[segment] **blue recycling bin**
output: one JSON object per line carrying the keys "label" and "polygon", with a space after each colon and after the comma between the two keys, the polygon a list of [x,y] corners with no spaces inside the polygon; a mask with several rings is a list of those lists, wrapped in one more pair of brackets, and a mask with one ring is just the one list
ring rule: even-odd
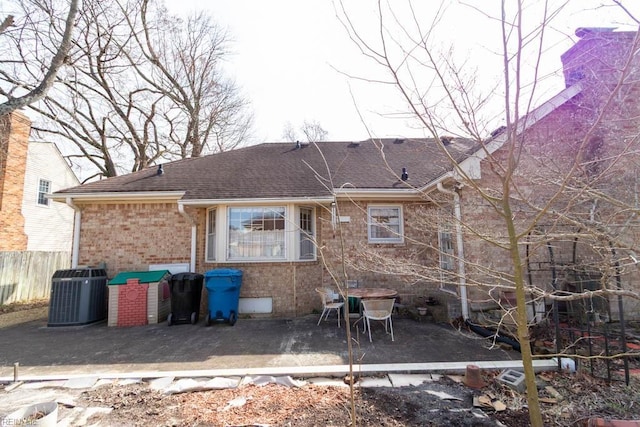
{"label": "blue recycling bin", "polygon": [[208,314],[206,322],[207,326],[211,325],[215,321],[225,321],[232,325],[236,323],[238,316],[238,310],[240,290],[242,281],[242,270],[221,268],[208,271],[204,274],[205,280],[205,285],[208,292]]}

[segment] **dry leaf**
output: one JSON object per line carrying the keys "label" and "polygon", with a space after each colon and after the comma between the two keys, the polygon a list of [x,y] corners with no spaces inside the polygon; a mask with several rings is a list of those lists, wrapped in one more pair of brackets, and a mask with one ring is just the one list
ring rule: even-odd
{"label": "dry leaf", "polygon": [[556,399],[558,400],[562,400],[563,398],[562,394],[555,389],[554,387],[550,386],[546,386],[545,389],[547,392],[548,393]]}
{"label": "dry leaf", "polygon": [[449,378],[453,381],[457,383],[462,383],[463,379],[463,376],[457,375],[448,375],[448,379]]}
{"label": "dry leaf", "polygon": [[498,401],[493,402],[493,404],[492,405],[495,410],[499,412],[504,411],[507,409],[507,406],[502,402],[498,400]]}
{"label": "dry leaf", "polygon": [[538,377],[543,380],[547,382],[551,382],[553,379],[553,377],[545,373],[541,373],[537,375],[539,376]]}
{"label": "dry leaf", "polygon": [[478,399],[480,404],[486,406],[492,407],[492,400],[489,396],[485,395],[481,395]]}

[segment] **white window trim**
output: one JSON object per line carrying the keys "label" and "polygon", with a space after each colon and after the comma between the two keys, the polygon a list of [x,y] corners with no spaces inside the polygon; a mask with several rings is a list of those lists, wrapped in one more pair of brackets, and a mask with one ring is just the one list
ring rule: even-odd
{"label": "white window trim", "polygon": [[[219,221],[218,209],[217,207],[214,207],[206,209],[205,224],[205,262],[216,262],[219,256],[219,249],[217,243],[219,239],[219,234],[218,219]],[[209,250],[209,216],[212,211],[214,211],[216,216],[215,221],[215,229],[214,247],[214,256],[212,259],[208,258]]]}
{"label": "white window trim", "polygon": [[[300,208],[312,208],[312,225],[315,239],[317,236],[316,224],[317,220],[317,209],[311,205],[300,205],[289,203],[285,204],[271,203],[245,203],[229,205],[227,204],[216,205],[207,210],[207,217],[206,221],[208,227],[208,217],[209,211],[215,209],[216,213],[216,260],[211,260],[206,258],[208,252],[207,247],[207,240],[208,230],[205,230],[205,263],[268,263],[291,262],[312,262],[317,261],[317,252],[314,245],[314,258],[300,259],[299,236],[300,231],[298,222],[299,218]],[[265,207],[268,206],[285,206],[285,246],[284,250],[285,256],[281,258],[228,258],[229,235],[228,230],[228,214],[230,208],[241,207]]]}
{"label": "white window trim", "polygon": [[[295,222],[293,225],[295,233],[290,233],[294,235],[295,259],[297,261],[315,261],[317,258],[317,248],[316,241],[317,243],[316,217],[317,213],[315,207],[304,205],[296,205],[294,218]],[[301,245],[300,237],[301,231],[300,222],[301,209],[307,209],[311,210],[311,237],[313,248],[313,257],[301,259]]]}
{"label": "white window trim", "polygon": [[[403,204],[369,204],[367,207],[367,227],[368,243],[375,244],[399,244],[404,243],[404,221]],[[398,235],[394,238],[372,238],[371,233],[372,222],[371,217],[371,208],[376,209],[399,209],[399,226]]]}
{"label": "white window trim", "polygon": [[[50,201],[46,196],[46,194],[50,194],[52,190],[52,182],[49,180],[40,178],[39,180],[38,178],[38,186],[36,200],[36,204],[37,206],[46,208],[50,207]],[[44,182],[48,183],[48,191],[46,192],[42,192],[41,189],[41,184]],[[40,203],[40,197],[41,193],[43,195],[43,199],[46,203]]]}

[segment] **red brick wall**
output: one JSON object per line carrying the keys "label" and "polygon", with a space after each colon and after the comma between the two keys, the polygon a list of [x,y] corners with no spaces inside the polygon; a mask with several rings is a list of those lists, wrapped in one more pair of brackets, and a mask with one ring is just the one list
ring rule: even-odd
{"label": "red brick wall", "polygon": [[[525,233],[537,208],[545,206],[560,187],[558,185],[576,159],[576,153],[591,122],[588,118],[592,114],[592,109],[583,109],[579,103],[584,101],[581,97],[558,109],[530,129],[523,138],[524,146],[514,178],[517,185],[517,193],[513,187],[511,204],[518,233]],[[469,286],[469,295],[472,302],[480,306],[490,301],[486,293],[492,291],[492,295],[497,297],[500,291],[498,285],[510,285],[512,272],[509,252],[497,244],[508,242],[505,221],[491,204],[472,189],[465,187],[462,192],[462,215],[467,227],[465,235],[465,253]],[[482,165],[482,179],[476,184],[488,194],[501,195],[502,183],[491,168],[487,160]],[[542,248],[530,247],[530,253],[537,254],[534,261],[549,262],[548,250],[544,245]],[[566,209],[570,200],[562,196],[554,205],[555,210]],[[493,154],[498,163],[506,164],[506,153],[504,149]],[[577,214],[579,209],[587,209],[590,207],[577,205],[568,210],[573,214]],[[545,216],[540,222],[539,226],[549,225],[552,220]],[[539,287],[550,283],[550,279],[544,275],[545,283],[534,283]],[[520,254],[525,257],[526,251],[523,243]],[[489,240],[483,240],[484,234]]]}
{"label": "red brick wall", "polygon": [[[640,132],[640,105],[637,101],[640,91],[640,85],[630,78],[616,93],[613,79],[607,76],[607,68],[600,63],[602,57],[608,61],[610,55],[591,54],[582,57],[594,62],[584,66],[593,73],[582,81],[584,91],[527,130],[522,140],[523,148],[515,178],[519,193],[512,192],[513,215],[519,232],[526,232],[524,228],[538,208],[546,205],[569,173],[572,178],[563,182],[567,185],[551,207],[557,212],[564,212],[586,225],[593,207],[592,198],[587,192],[577,191],[586,181],[591,189],[623,202],[618,205],[607,203],[602,197],[596,208],[598,219],[617,240],[616,245],[637,249],[640,233],[640,223],[634,213],[640,180],[638,156],[638,136]],[[483,200],[472,190],[466,188],[463,192],[463,216],[474,230],[465,234],[465,249],[468,266],[471,299],[480,305],[487,300],[487,291],[496,285],[508,283],[512,271],[509,265],[507,251],[486,243],[476,236],[475,232],[486,232],[499,241],[506,239],[505,223],[487,201]],[[608,243],[581,237],[582,244],[577,252],[578,262],[606,259],[610,254]],[[477,183],[483,189],[500,193],[501,184],[486,160],[482,165],[482,179]],[[623,287],[640,292],[638,269],[626,267],[623,271]],[[571,261],[572,244],[555,244],[555,260]],[[549,250],[544,245],[530,248],[533,262],[549,262]],[[538,271],[532,275],[535,286],[550,287],[551,273]],[[625,298],[626,312],[637,317],[639,304],[636,300]],[[549,229],[558,217],[546,216],[539,223]],[[494,154],[504,165],[507,154],[503,150]],[[617,299],[611,298],[612,313],[617,313]],[[523,244],[520,252],[524,256],[526,251]],[[557,227],[556,233],[564,232],[562,227]],[[612,278],[607,286],[615,286]]]}
{"label": "red brick wall", "polygon": [[117,326],[139,326],[147,324],[147,300],[148,284],[140,284],[138,279],[129,279],[126,285],[119,285],[118,290],[118,313]]}
{"label": "red brick wall", "polygon": [[351,217],[349,222],[341,223],[339,229],[331,227],[331,215],[329,211],[323,211],[321,241],[327,267],[323,276],[323,285],[335,287],[330,270],[341,279],[343,263],[341,248],[340,229],[345,243],[344,265],[349,279],[359,280],[362,286],[373,287],[385,287],[397,290],[403,303],[413,304],[421,297],[432,296],[443,299],[444,295],[438,291],[440,282],[432,279],[418,280],[415,275],[405,275],[394,273],[383,273],[385,268],[393,268],[396,262],[412,261],[420,265],[433,266],[439,264],[439,256],[433,245],[437,246],[437,222],[431,220],[436,217],[433,205],[428,202],[390,202],[391,205],[401,204],[403,208],[405,241],[397,244],[372,244],[368,242],[367,209],[369,201],[340,201],[338,206],[340,215]]}
{"label": "red brick wall", "polygon": [[23,197],[24,181],[30,130],[30,120],[21,113],[15,112],[7,116],[0,117],[0,251],[14,251],[27,250],[27,237],[24,231],[24,218],[21,213]]}
{"label": "red brick wall", "polygon": [[[148,270],[148,264],[169,263],[190,263],[191,225],[178,211],[175,204],[105,204],[83,204],[79,265],[93,265],[105,261],[110,278],[122,271]],[[196,272],[204,273],[215,268],[238,268],[244,271],[240,297],[273,297],[273,316],[297,316],[307,314],[318,306],[313,289],[321,284],[322,270],[320,262],[249,263],[221,264],[204,262],[206,209],[186,209],[187,213],[197,221]],[[204,285],[201,303],[201,314],[206,313],[207,301],[206,289]]]}
{"label": "red brick wall", "polygon": [[82,219],[79,250],[79,265],[95,265],[105,261],[110,278],[122,271],[147,271],[149,264],[176,263],[186,263],[190,262],[191,230],[190,223],[179,213],[175,203],[151,203],[105,204],[81,205]]}
{"label": "red brick wall", "polygon": [[[635,37],[635,32],[621,32],[605,32],[601,33],[595,32],[584,36],[570,49],[562,55],[563,69],[567,87],[581,80],[614,83],[618,80],[629,56],[630,50]],[[640,70],[636,69],[634,79],[637,79],[637,74]]]}
{"label": "red brick wall", "polygon": [[[243,272],[242,282],[240,293],[240,298],[272,298],[273,312],[273,317],[294,317],[308,314],[322,305],[313,290],[320,285],[322,270],[319,262],[287,262],[283,263],[258,263],[208,264],[207,271],[216,268],[237,268]],[[201,313],[205,313],[208,305],[208,296],[205,285],[201,305]]]}
{"label": "red brick wall", "polygon": [[[243,271],[243,277],[240,292],[240,298],[272,298],[273,310],[273,316],[278,317],[299,316],[307,314],[320,306],[314,291],[315,287],[321,286],[323,273],[320,261],[263,263],[210,263],[204,262],[206,231],[206,209],[200,209],[196,212],[192,212],[192,216],[198,220],[197,235],[197,271],[202,273],[217,268],[236,268]],[[201,314],[206,315],[207,301],[208,294],[204,288],[201,303]],[[320,235],[323,225],[317,220],[316,227]]]}

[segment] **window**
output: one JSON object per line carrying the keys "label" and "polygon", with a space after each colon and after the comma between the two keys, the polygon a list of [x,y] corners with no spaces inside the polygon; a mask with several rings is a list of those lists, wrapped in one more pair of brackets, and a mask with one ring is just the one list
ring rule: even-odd
{"label": "window", "polygon": [[205,262],[255,262],[309,260],[316,260],[315,229],[315,207],[299,206],[289,204],[285,206],[229,206],[221,205],[207,209],[205,237]]}
{"label": "window", "polygon": [[50,199],[46,198],[46,194],[49,194],[51,189],[51,182],[46,180],[40,179],[39,181],[38,196],[37,201],[38,205],[45,206],[49,206],[49,200]]}
{"label": "window", "polygon": [[448,225],[442,226],[438,234],[439,255],[440,263],[441,289],[450,292],[456,293],[457,289],[457,284],[455,281],[455,267],[454,263],[455,261],[454,252],[453,235]]}
{"label": "window", "polygon": [[216,213],[217,213],[216,209],[210,209],[207,214],[206,247],[206,259],[210,261],[216,260]]}
{"label": "window", "polygon": [[369,242],[374,243],[399,243],[403,242],[402,215],[402,211],[401,206],[368,206],[368,234]]}
{"label": "window", "polygon": [[227,256],[229,260],[256,259],[285,259],[285,207],[230,207],[228,211],[228,252]]}
{"label": "window", "polygon": [[301,259],[315,259],[314,231],[313,216],[313,208],[301,207],[299,211],[299,250],[300,248],[299,257]]}

